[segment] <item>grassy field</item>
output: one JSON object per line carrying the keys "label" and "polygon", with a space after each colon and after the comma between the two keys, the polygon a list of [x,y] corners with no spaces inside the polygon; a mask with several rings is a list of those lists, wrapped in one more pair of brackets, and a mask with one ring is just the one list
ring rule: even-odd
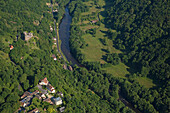
{"label": "grassy field", "polygon": [[157,85],[153,84],[153,80],[145,77],[137,77],[136,79],[139,83],[147,88],[150,88],[155,86]]}
{"label": "grassy field", "polygon": [[[100,26],[89,24],[87,23],[91,22],[86,20],[78,23],[83,31],[85,31],[89,29],[96,28],[96,32],[95,37],[90,34],[87,34],[83,36],[84,40],[89,45],[83,49],[81,49],[81,51],[85,56],[85,60],[88,61],[98,61],[103,64],[107,62],[104,59],[105,55],[107,54],[107,50],[109,50],[111,54],[112,53],[121,53],[121,51],[116,49],[113,44],[112,40],[108,39],[108,37],[106,33],[108,30],[109,29],[105,27],[104,23],[101,22]],[[104,70],[108,73],[112,74],[113,76],[122,78],[126,78],[126,75],[130,73],[127,70],[129,67],[122,63],[119,63],[121,64],[114,66],[114,65],[104,68],[101,69]],[[83,16],[90,14],[91,14],[94,12],[99,12],[99,16],[100,20],[104,19],[105,17],[101,15],[106,12],[103,11],[106,10],[102,7],[106,5],[105,4],[104,0],[99,0],[98,6],[99,4],[102,8],[101,9],[97,8],[97,4],[96,6],[93,1],[85,2],[83,3],[90,7],[90,10],[87,12],[82,13]],[[145,86],[146,88],[150,88],[156,85],[154,84],[153,84],[152,80],[148,78],[137,77],[135,80],[139,82],[140,84]],[[101,41],[105,39],[107,44],[105,46]],[[86,25],[80,26],[82,25],[80,24],[88,24]],[[113,32],[117,32],[115,31],[113,30]],[[102,13],[102,14],[100,13],[101,11]],[[97,20],[97,17],[96,18]]]}
{"label": "grassy field", "polygon": [[92,29],[97,28],[100,26],[92,25],[88,25],[84,26],[80,26],[80,29],[84,31],[89,30],[87,29]]}
{"label": "grassy field", "polygon": [[116,50],[113,46],[113,45],[112,41],[108,39],[108,41],[107,39],[108,46],[103,45],[101,42],[102,39],[104,39],[104,34],[100,32],[96,34],[99,36],[93,37],[92,35],[88,34],[83,36],[83,37],[85,40],[85,42],[89,45],[84,49],[82,49],[82,53],[85,54],[85,59],[86,57],[87,61],[98,61],[102,62],[100,63],[105,62],[102,58],[103,58],[103,56],[107,54],[106,50],[108,49],[111,51],[109,52],[115,53],[119,53],[122,51]]}
{"label": "grassy field", "polygon": [[115,66],[113,65],[109,67],[105,68],[102,69],[104,70],[108,73],[112,74],[113,76],[123,78],[127,78],[125,77],[127,73],[128,74],[130,73],[126,70],[130,67],[127,67],[125,64],[121,63],[120,64]]}

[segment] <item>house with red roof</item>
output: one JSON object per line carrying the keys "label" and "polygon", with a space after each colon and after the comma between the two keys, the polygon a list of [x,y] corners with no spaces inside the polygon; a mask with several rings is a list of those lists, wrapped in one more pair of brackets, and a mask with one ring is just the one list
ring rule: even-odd
{"label": "house with red roof", "polygon": [[99,21],[97,20],[92,20],[91,23],[95,23]]}
{"label": "house with red roof", "polygon": [[47,103],[53,104],[53,103],[50,98],[48,98],[42,101],[47,102],[49,102]]}
{"label": "house with red roof", "polygon": [[12,45],[8,46],[10,47],[10,50],[14,49],[14,46]]}
{"label": "house with red roof", "polygon": [[32,93],[31,94],[31,95],[35,95],[40,92],[37,90]]}
{"label": "house with red roof", "polygon": [[48,85],[49,82],[46,77],[44,79],[40,80],[39,84],[42,85]]}
{"label": "house with red roof", "polygon": [[31,93],[27,91],[25,92],[24,93],[21,97],[21,99],[27,97],[27,96],[31,96]]}
{"label": "house with red roof", "polygon": [[54,87],[50,84],[49,85],[48,83],[47,88],[51,93],[55,93],[55,91]]}

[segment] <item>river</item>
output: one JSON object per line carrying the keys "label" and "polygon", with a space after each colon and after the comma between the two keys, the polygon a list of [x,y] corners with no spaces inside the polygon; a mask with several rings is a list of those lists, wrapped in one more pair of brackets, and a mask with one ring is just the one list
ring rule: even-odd
{"label": "river", "polygon": [[[70,63],[71,61],[74,66],[75,64],[79,66],[81,66],[75,58],[71,55],[69,46],[69,42],[70,32],[69,33],[70,29],[70,26],[72,18],[71,17],[69,14],[68,7],[66,7],[65,12],[64,19],[63,17],[61,24],[60,22],[59,31],[59,36],[61,41],[62,41],[61,45],[61,49],[66,58]],[[132,104],[131,104],[126,100],[119,94],[119,100],[125,104],[125,106],[129,107],[131,109],[135,112],[137,113],[141,113],[138,109],[134,108]]]}
{"label": "river", "polygon": [[72,65],[76,65],[75,64],[79,66],[80,66],[80,65],[76,59],[71,55],[69,46],[69,42],[70,32],[69,33],[70,29],[70,26],[72,18],[71,17],[69,14],[68,7],[66,7],[65,12],[64,19],[63,17],[61,24],[60,22],[59,31],[59,36],[62,43],[61,44],[61,49],[63,53],[68,61],[68,62],[72,62]]}

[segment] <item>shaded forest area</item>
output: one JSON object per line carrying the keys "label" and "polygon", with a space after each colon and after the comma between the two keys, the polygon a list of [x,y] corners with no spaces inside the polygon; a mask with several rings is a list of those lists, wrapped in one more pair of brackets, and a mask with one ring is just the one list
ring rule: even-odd
{"label": "shaded forest area", "polygon": [[[9,113],[14,112],[20,107],[20,96],[26,91],[35,87],[40,79],[47,77],[50,82],[54,86],[56,90],[63,92],[64,96],[64,104],[66,107],[65,112],[75,113],[84,112],[95,113],[99,112],[104,113],[133,113],[133,111],[124,105],[119,99],[119,92],[130,102],[132,103],[134,107],[145,113],[168,113],[169,109],[168,80],[169,80],[168,76],[163,76],[160,74],[168,75],[169,61],[168,50],[169,48],[167,19],[164,13],[153,13],[152,8],[154,12],[159,11],[158,6],[159,6],[161,12],[164,8],[165,10],[168,3],[165,2],[151,1],[146,3],[147,10],[143,9],[143,1],[136,0],[135,7],[132,7],[134,2],[135,1],[126,3],[124,0],[107,2],[110,6],[106,20],[102,20],[113,26],[107,26],[122,32],[115,37],[114,33],[108,31],[108,35],[112,38],[114,43],[116,43],[116,47],[124,51],[120,58],[116,55],[108,54],[108,62],[112,62],[112,56],[116,57],[116,64],[121,58],[121,61],[126,63],[133,68],[133,64],[138,64],[137,72],[131,75],[132,78],[136,76],[149,76],[153,77],[154,75],[159,78],[162,86],[154,89],[147,89],[132,79],[115,78],[112,74],[108,74],[101,70],[101,64],[97,62],[84,62],[84,57],[78,49],[88,46],[83,42],[83,38],[81,37],[85,32],[81,31],[80,27],[72,24],[70,31],[71,35],[70,40],[71,51],[76,57],[80,63],[84,63],[87,68],[82,68],[75,66],[73,71],[66,70],[62,69],[61,63],[53,60],[50,56],[57,51],[52,51],[52,39],[56,32],[51,32],[49,28],[49,24],[53,23],[53,19],[52,14],[49,13],[51,9],[45,4],[50,0],[13,0],[15,1],[7,0],[0,0],[0,65],[0,111],[3,113]],[[70,4],[70,13],[73,17],[72,22],[75,23],[80,19],[79,14],[88,10],[88,7],[82,3],[89,0],[73,0]],[[124,12],[128,9],[122,9],[128,4],[134,9],[133,14],[137,15],[129,25],[133,26],[128,30],[123,28],[121,22],[129,22],[127,20],[123,21],[125,19]],[[40,101],[35,103],[33,102],[31,106],[27,108],[28,111],[37,108],[43,111],[45,107],[50,113],[52,108],[54,111],[56,108],[50,104]],[[64,7],[70,0],[57,0],[58,4],[63,11],[59,11],[60,13],[56,14],[56,19],[60,18],[56,21],[60,21],[64,13]],[[141,19],[141,15],[136,11],[141,10],[141,14],[145,17],[144,12],[154,17],[156,15],[157,18],[152,18],[157,20],[161,14],[162,21],[156,21],[163,24],[158,24],[151,19]],[[23,40],[23,31],[33,32],[38,38],[35,38],[27,42]],[[143,34],[149,35],[150,39],[143,35],[143,38],[139,37],[137,31],[141,31]],[[142,31],[138,29],[144,24],[144,29],[147,25],[152,27]],[[135,46],[133,41],[138,40],[138,37],[134,38],[135,34],[141,39]],[[129,39],[125,38],[126,31],[130,35]],[[13,45],[14,49],[10,51],[9,44]],[[154,29],[163,31],[161,35],[157,32]],[[91,31],[95,36],[95,29]],[[120,18],[124,18],[124,19],[119,22]],[[116,18],[116,14],[121,17]],[[95,0],[96,4],[99,1]],[[124,4],[125,6],[119,7]],[[19,38],[16,38],[17,34]]]}
{"label": "shaded forest area", "polygon": [[[169,28],[168,1],[163,1],[149,0],[145,1],[139,0],[134,1],[132,0],[128,1],[124,0],[108,0],[104,2],[110,7],[105,8],[107,12],[107,15],[102,14],[106,17],[105,19],[100,21],[105,24],[107,28],[110,28],[107,33],[109,39],[112,39],[114,46],[123,52],[119,56],[111,54],[109,54],[105,57],[108,63],[117,64],[120,57],[121,61],[130,67],[129,72],[130,72],[128,81],[118,84],[121,88],[121,94],[130,102],[137,108],[141,111],[147,113],[155,113],[156,111],[162,113],[168,113],[169,109],[169,77],[170,73],[169,72],[170,68],[169,63],[169,51],[170,39],[168,38],[169,34]],[[100,73],[102,65],[98,62],[85,62],[85,55],[81,51],[82,48],[86,48],[87,45],[82,37],[84,35],[89,32],[85,32],[80,29],[80,25],[76,24],[76,23],[88,18],[79,15],[84,12],[88,11],[90,7],[89,7],[80,0],[73,0],[70,4],[70,14],[73,16],[72,21],[70,41],[70,45],[71,51],[75,58],[82,64],[90,70],[94,70]],[[137,77],[148,77],[154,80],[154,81],[157,86],[151,89],[146,89],[136,83],[137,82],[133,79]],[[93,36],[95,33],[95,29],[89,31]],[[99,0],[94,0],[95,4],[99,2]],[[112,32],[112,29],[118,32]]]}
{"label": "shaded forest area", "polygon": [[[121,101],[118,101],[119,96],[118,95],[119,88],[118,84],[119,79],[113,78],[109,78],[113,80],[109,80],[105,73],[92,71],[90,72],[86,69],[75,66],[74,71],[64,70],[61,63],[53,60],[50,56],[57,51],[52,50],[53,40],[53,36],[55,36],[55,32],[50,32],[50,27],[53,23],[53,18],[51,13],[51,9],[45,4],[51,2],[48,0],[13,0],[15,1],[7,0],[1,0],[0,3],[0,65],[0,113],[12,113],[16,111],[20,106],[20,96],[26,91],[32,92],[32,89],[36,89],[36,86],[40,79],[47,77],[50,82],[54,87],[57,91],[61,91],[64,95],[63,102],[64,106],[66,107],[65,112],[75,113],[86,112],[92,113],[103,112],[116,112],[133,113],[133,111],[125,106]],[[46,109],[46,112],[52,113],[52,112],[56,113],[56,107],[44,102],[37,99],[33,99],[31,105],[25,108],[28,112],[36,108],[38,108],[41,112],[45,112],[44,109]],[[25,42],[23,33],[24,31],[31,32],[34,36],[29,40]],[[57,0],[58,3],[61,9],[64,9],[64,6],[70,1]],[[14,48],[10,50],[9,45],[13,45]],[[60,15],[56,15],[58,19],[63,17]],[[125,79],[120,81],[125,82]]]}
{"label": "shaded forest area", "polygon": [[[170,74],[169,72],[170,68],[169,63],[170,54],[169,47],[170,43],[169,34],[169,22],[168,7],[169,1],[158,1],[154,0],[148,1],[150,0],[144,1],[140,0],[134,1],[128,1],[122,0],[120,1],[114,1],[111,6],[107,13],[107,17],[106,22],[111,28],[121,32],[113,41],[118,49],[119,49],[125,52],[122,55],[122,61],[128,65],[132,68],[136,69],[136,72],[133,72],[131,76],[133,77],[138,76],[147,76],[155,80],[158,85],[157,90],[162,92],[160,94],[161,98],[153,100],[153,105],[161,112],[168,112],[169,98],[169,93],[168,95],[169,87],[169,78]],[[134,100],[135,97],[129,96],[132,98],[128,100]],[[135,104],[136,102],[132,102]]]}
{"label": "shaded forest area", "polygon": [[118,49],[125,51],[126,54],[123,55],[122,58],[125,63],[129,63],[132,67],[137,67],[137,71],[141,72],[136,76],[147,76],[147,75],[153,78],[158,79],[164,83],[168,84],[165,82],[170,79],[169,78],[169,47],[170,41],[168,37],[168,31],[169,27],[168,18],[168,2],[164,1],[154,1],[156,0],[148,1],[143,1],[139,0],[134,2],[135,1],[123,1],[123,0],[119,2],[117,1],[113,1],[111,9],[109,9],[107,14],[108,14],[106,21],[108,25],[112,25],[110,27],[116,30],[122,32],[113,41]]}

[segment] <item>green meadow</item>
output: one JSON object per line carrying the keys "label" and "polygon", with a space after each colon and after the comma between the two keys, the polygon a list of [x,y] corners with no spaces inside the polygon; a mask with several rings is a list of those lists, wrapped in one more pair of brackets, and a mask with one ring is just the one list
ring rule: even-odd
{"label": "green meadow", "polygon": [[[94,36],[89,33],[83,35],[83,37],[88,46],[80,50],[85,56],[85,60],[88,61],[96,61],[101,63],[102,64],[108,63],[104,60],[105,55],[109,52],[108,51],[111,53],[122,53],[122,51],[118,50],[115,48],[111,39],[109,39],[106,32],[109,30],[105,25],[103,21],[100,22],[100,25],[96,25],[91,23],[92,20],[90,21],[85,20],[78,23],[76,24],[80,25],[80,27],[82,31],[86,31],[90,29],[96,29],[96,33],[95,36]],[[83,16],[89,15],[91,14],[92,16],[93,17],[95,16],[95,19],[98,20],[103,20],[105,17],[105,8],[107,8],[106,4],[104,0],[100,0],[99,3],[96,4],[92,1],[85,2],[83,3],[90,7],[89,11],[81,14]],[[110,65],[109,67],[103,68],[101,69],[109,73],[116,77],[123,78],[127,78],[126,75],[129,74],[128,69],[129,67],[124,64],[125,63],[121,63],[117,65]],[[135,80],[139,82],[139,83],[147,88],[151,88],[152,87],[156,85],[154,84],[153,84],[152,80],[148,78],[138,77],[136,77]],[[102,40],[106,40],[106,44],[105,46],[102,42]],[[96,12],[100,15],[92,15],[95,11]],[[117,32],[114,30],[112,30],[112,32]],[[98,8],[99,5],[102,8]]]}

